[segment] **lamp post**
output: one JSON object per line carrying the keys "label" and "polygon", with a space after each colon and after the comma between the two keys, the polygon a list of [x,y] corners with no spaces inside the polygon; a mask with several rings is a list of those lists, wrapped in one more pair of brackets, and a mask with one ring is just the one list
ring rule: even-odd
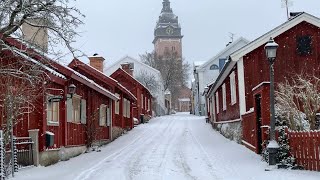
{"label": "lamp post", "polygon": [[277,53],[277,49],[279,45],[274,41],[272,37],[271,37],[267,44],[265,46],[266,55],[270,65],[270,111],[271,115],[270,124],[270,139],[269,143],[267,147],[269,154],[269,165],[271,166],[276,165],[277,161],[277,154],[279,147],[279,146],[275,138],[275,112],[274,103],[275,105],[274,98],[274,64],[276,57]]}

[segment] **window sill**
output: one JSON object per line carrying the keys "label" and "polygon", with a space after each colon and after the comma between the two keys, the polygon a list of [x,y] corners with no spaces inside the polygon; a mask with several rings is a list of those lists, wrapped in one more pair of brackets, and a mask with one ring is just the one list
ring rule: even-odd
{"label": "window sill", "polygon": [[48,124],[46,125],[51,126],[59,126],[59,122],[56,122],[50,121],[46,123]]}
{"label": "window sill", "polygon": [[79,122],[67,122],[70,123],[78,125],[81,125],[83,123]]}

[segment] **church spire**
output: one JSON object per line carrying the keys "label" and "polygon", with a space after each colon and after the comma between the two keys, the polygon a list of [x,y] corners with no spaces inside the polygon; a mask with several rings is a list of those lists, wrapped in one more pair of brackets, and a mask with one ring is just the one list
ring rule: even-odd
{"label": "church spire", "polygon": [[165,12],[172,13],[172,9],[170,7],[170,1],[168,0],[163,0],[163,4],[162,2],[163,6],[163,7],[161,12]]}

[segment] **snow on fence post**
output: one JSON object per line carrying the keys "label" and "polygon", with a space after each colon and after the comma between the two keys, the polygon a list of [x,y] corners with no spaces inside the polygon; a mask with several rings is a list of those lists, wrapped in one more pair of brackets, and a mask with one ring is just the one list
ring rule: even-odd
{"label": "snow on fence post", "polygon": [[0,180],[4,180],[5,178],[5,174],[4,161],[5,155],[4,151],[5,152],[3,140],[3,132],[4,131],[0,130]]}
{"label": "snow on fence post", "polygon": [[14,136],[13,141],[13,146],[14,144],[13,149],[14,157],[13,162],[14,160],[13,164],[14,168],[14,172],[18,172],[18,168],[17,155],[17,151],[16,142],[17,140]]}

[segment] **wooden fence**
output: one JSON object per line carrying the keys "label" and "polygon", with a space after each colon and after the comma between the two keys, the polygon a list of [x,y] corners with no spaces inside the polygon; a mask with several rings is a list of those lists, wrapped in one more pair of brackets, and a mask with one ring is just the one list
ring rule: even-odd
{"label": "wooden fence", "polygon": [[310,131],[306,132],[306,131],[301,132],[293,131],[288,131],[288,134],[291,151],[292,155],[296,158],[296,161],[298,165],[304,167],[304,169],[309,170],[316,171],[320,171],[320,131]]}

